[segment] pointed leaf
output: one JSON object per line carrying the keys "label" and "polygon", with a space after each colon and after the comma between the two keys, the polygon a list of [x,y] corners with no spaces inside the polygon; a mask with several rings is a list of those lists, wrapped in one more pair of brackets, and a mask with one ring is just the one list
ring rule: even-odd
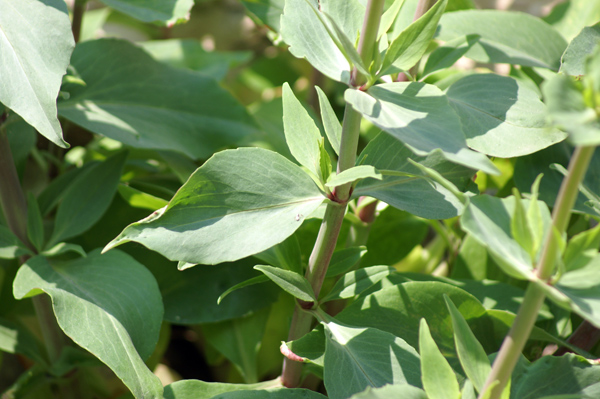
{"label": "pointed leaf", "polygon": [[254,384],[231,384],[216,382],[208,382],[197,380],[189,379],[177,381],[166,386],[165,389],[165,399],[211,399],[220,394],[236,391],[245,391],[246,393],[251,390],[272,389],[281,387],[281,383],[279,378],[271,381],[266,381]]}
{"label": "pointed leaf", "polygon": [[40,254],[46,257],[52,257],[61,255],[66,253],[73,252],[83,257],[87,257],[87,254],[83,248],[79,245],[62,242],[57,244],[51,248],[45,250]]}
{"label": "pointed leaf", "polygon": [[325,199],[310,177],[298,167],[280,155],[260,148],[241,148],[236,150],[227,150],[216,154],[194,173],[166,207],[144,219],[129,226],[107,246],[105,250],[129,241],[136,241],[172,260],[181,260],[191,263],[214,264],[243,258],[265,250],[284,240],[300,227],[305,217],[311,214]]}
{"label": "pointed leaf", "polygon": [[368,178],[372,178],[378,180],[382,180],[382,174],[377,171],[373,166],[367,165],[359,165],[346,170],[336,175],[329,179],[325,186],[331,188],[348,183],[353,183],[360,180]]}
{"label": "pointed leaf", "polygon": [[221,294],[217,300],[217,304],[220,304],[222,300],[226,297],[231,293],[245,287],[266,282],[271,280],[265,275],[261,275],[249,279],[235,285],[225,291]]}
{"label": "pointed leaf", "polygon": [[44,244],[44,229],[42,216],[36,199],[34,194],[28,191],[27,198],[27,235],[30,241],[38,251],[42,251]]}
{"label": "pointed leaf", "polygon": [[127,152],[123,151],[115,155],[81,173],[69,186],[57,211],[54,230],[48,244],[51,246],[65,239],[73,237],[87,230],[95,224],[108,208],[113,197],[117,190],[124,164],[127,157]]}
{"label": "pointed leaf", "polygon": [[401,9],[404,4],[404,0],[395,0],[392,4],[382,15],[380,22],[379,31],[378,30],[377,40],[380,40],[381,37],[387,33],[390,28],[394,23]]}
{"label": "pointed leaf", "polygon": [[71,62],[86,83],[85,87],[69,84],[62,88],[71,94],[68,100],[60,102],[58,106],[60,115],[92,132],[110,137],[133,147],[178,151],[194,159],[206,159],[217,150],[237,143],[246,136],[256,133],[258,128],[255,122],[235,99],[213,79],[198,73],[168,66],[158,62],[141,49],[126,41],[113,39],[102,39],[80,43],[74,51]]}
{"label": "pointed leaf", "polygon": [[126,14],[143,22],[153,22],[168,26],[173,26],[174,24],[187,21],[190,17],[189,13],[194,4],[194,0],[162,0],[157,2],[153,1],[150,2],[142,0],[102,0],[102,2],[114,9]]}
{"label": "pointed leaf", "polygon": [[359,294],[392,273],[393,273],[397,270],[388,266],[373,266],[350,272],[341,277],[336,283],[329,293],[320,300],[320,303],[324,303],[328,301],[339,299],[351,298]]}
{"label": "pointed leaf", "polygon": [[359,247],[353,247],[341,249],[334,252],[327,270],[326,277],[334,277],[346,272],[357,265],[366,252],[366,247],[361,246]]}
{"label": "pointed leaf", "polygon": [[284,130],[287,144],[292,154],[300,164],[304,166],[316,176],[321,178],[320,167],[320,160],[319,143],[322,137],[316,125],[306,110],[296,98],[289,85],[285,83],[282,88]]}
{"label": "pointed leaf", "polygon": [[497,173],[496,167],[483,155],[468,149],[459,119],[450,105],[447,98],[437,87],[423,83],[411,82],[399,82],[376,85],[372,87],[366,92],[353,89],[346,90],[345,99],[349,103],[367,119],[380,128],[406,144],[418,155],[423,156],[429,154],[435,150],[441,150],[445,158],[452,162],[493,174]]}
{"label": "pointed leaf", "polygon": [[321,115],[325,132],[330,143],[336,154],[339,154],[340,143],[341,139],[342,127],[334,112],[332,107],[325,93],[317,86],[314,87],[318,95]]}
{"label": "pointed leaf", "polygon": [[457,353],[462,366],[467,376],[473,383],[477,391],[481,392],[487,377],[491,370],[490,363],[485,351],[482,346],[474,335],[466,321],[453,303],[451,299],[445,295],[444,298],[449,311],[451,315]]}
{"label": "pointed leaf", "polygon": [[440,21],[441,28],[437,34],[437,38],[447,41],[468,35],[480,35],[479,41],[466,53],[466,56],[478,62],[507,63],[558,70],[560,58],[567,45],[563,37],[549,25],[540,19],[528,14],[513,12],[504,12],[488,10],[465,10],[445,14]]}
{"label": "pointed leaf", "polygon": [[448,0],[438,0],[428,11],[417,20],[410,25],[396,38],[391,43],[385,54],[382,67],[379,76],[402,71],[407,71],[417,63],[426,51],[435,33],[440,19],[445,10]]}
{"label": "pointed leaf", "polygon": [[[418,353],[402,339],[383,331],[372,328],[358,328],[346,326],[332,321],[324,324],[327,337],[324,364],[324,383],[331,399],[344,399],[369,387],[380,387],[386,384],[396,384],[407,383],[411,385],[420,386],[420,363]],[[344,370],[343,375],[339,370]]]}
{"label": "pointed leaf", "polygon": [[513,192],[515,199],[514,217],[511,220],[511,233],[513,237],[532,258],[535,256],[534,247],[534,236],[533,231],[528,220],[527,215],[518,190],[514,187]]}
{"label": "pointed leaf", "polygon": [[169,203],[163,199],[149,194],[124,184],[118,184],[118,191],[120,195],[129,205],[133,207],[154,210],[161,208],[167,205]]}
{"label": "pointed leaf", "polygon": [[564,255],[564,262],[566,271],[576,270],[588,264],[598,254],[598,250],[600,247],[600,224],[593,228],[594,229],[587,230],[572,237],[568,242]]}
{"label": "pointed leaf", "polygon": [[431,336],[430,330],[425,319],[421,319],[419,334],[419,351],[421,359],[421,370],[423,386],[429,399],[460,399],[461,395],[455,373],[442,354]]}
{"label": "pointed leaf", "polygon": [[[61,0],[21,0],[16,2],[12,0],[0,0],[0,67],[0,102],[22,117],[26,122],[35,128],[44,136],[58,146],[67,148],[68,144],[64,141],[60,124],[57,117],[56,100],[61,86],[62,78],[66,71],[75,44],[73,38],[66,4]],[[22,34],[26,26],[27,35]]]}
{"label": "pointed leaf", "polygon": [[19,270],[14,282],[14,294],[17,300],[44,290],[52,299],[52,304],[59,326],[75,342],[93,354],[110,367],[128,387],[136,397],[153,398],[162,398],[162,385],[142,361],[151,355],[156,344],[162,320],[163,306],[156,281],[148,270],[128,255],[117,250],[102,256],[96,249],[86,257],[70,261],[53,261],[40,256],[29,259]]}
{"label": "pointed leaf", "polygon": [[295,272],[290,271],[274,267],[263,265],[258,265],[253,268],[259,270],[284,290],[293,296],[304,301],[311,302],[316,302],[316,298],[313,290],[307,279]]}
{"label": "pointed leaf", "polygon": [[475,74],[463,78],[451,85],[446,93],[451,105],[459,116],[469,147],[491,156],[504,157],[515,157],[529,154],[540,150],[565,139],[567,134],[556,129],[548,128],[546,120],[547,109],[541,101],[538,94],[512,78],[493,74]]}
{"label": "pointed leaf", "polygon": [[297,236],[293,235],[284,241],[262,252],[253,256],[273,266],[275,266],[302,274],[304,272],[301,259],[301,252]]}

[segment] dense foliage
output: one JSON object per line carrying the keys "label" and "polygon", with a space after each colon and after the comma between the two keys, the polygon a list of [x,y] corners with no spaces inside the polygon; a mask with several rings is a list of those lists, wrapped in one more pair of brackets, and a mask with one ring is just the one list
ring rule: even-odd
{"label": "dense foliage", "polygon": [[213,399],[220,398],[359,399],[378,398],[469,399],[600,398],[600,262],[600,29],[600,2],[567,0],[542,18],[521,12],[479,9],[472,0],[101,0],[0,0],[0,389],[3,398],[124,398]]}

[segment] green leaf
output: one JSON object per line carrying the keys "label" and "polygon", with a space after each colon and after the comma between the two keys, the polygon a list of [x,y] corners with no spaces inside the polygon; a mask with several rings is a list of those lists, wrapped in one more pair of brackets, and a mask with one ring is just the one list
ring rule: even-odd
{"label": "green leaf", "polygon": [[440,70],[448,68],[455,64],[460,58],[466,54],[477,41],[479,37],[478,35],[468,35],[464,36],[461,36],[447,42],[434,50],[428,57],[423,71],[423,75],[426,76]]}
{"label": "green leaf", "polygon": [[[0,66],[0,102],[20,116],[44,136],[58,146],[66,148],[68,144],[64,141],[61,127],[56,114],[56,100],[61,86],[62,78],[66,71],[75,44],[73,38],[66,4],[60,0],[24,0],[16,2],[9,0],[0,0],[0,53],[3,57]],[[27,35],[23,34],[25,26]]]}
{"label": "green leaf", "polygon": [[292,154],[300,164],[304,166],[322,181],[323,177],[320,166],[320,156],[319,143],[323,139],[315,123],[301,103],[297,100],[288,83],[285,83],[282,88],[283,110],[283,118],[286,141]]}
{"label": "green leaf", "polygon": [[460,399],[461,396],[458,383],[454,372],[440,351],[432,337],[429,328],[425,319],[421,319],[419,331],[419,352],[421,359],[421,370],[423,386],[429,399]]}
{"label": "green leaf", "polygon": [[339,154],[340,142],[341,141],[342,127],[325,93],[317,86],[314,86],[319,99],[320,111],[323,122],[323,124],[328,140],[336,154]]}
{"label": "green leaf", "polygon": [[402,71],[407,71],[417,63],[426,51],[435,33],[440,19],[445,10],[448,0],[439,0],[422,16],[401,32],[399,36],[392,41],[385,54],[382,67],[379,76]]}
{"label": "green leaf", "polygon": [[479,35],[480,37],[477,43],[467,52],[465,56],[479,62],[490,63],[507,63],[525,66],[548,68],[557,71],[559,67],[560,58],[567,45],[563,37],[545,22],[531,15],[517,12],[502,12],[494,10],[465,10],[445,14],[440,21],[440,29],[437,34],[437,38],[446,41],[469,35]]}
{"label": "green leaf", "polygon": [[[411,385],[419,386],[421,376],[419,371],[420,367],[419,354],[403,340],[389,333],[373,328],[359,328],[346,326],[333,321],[324,323],[327,338],[324,362],[324,383],[330,398],[335,399],[344,399],[369,387],[380,387],[386,384],[398,384],[407,383]],[[344,370],[343,375],[339,370]]]}
{"label": "green leaf", "polygon": [[52,246],[61,241],[75,236],[86,231],[96,223],[108,208],[113,197],[116,192],[127,155],[127,151],[122,151],[100,163],[95,165],[77,176],[67,189],[57,211],[54,231],[47,245]]}
{"label": "green leaf", "polygon": [[29,240],[39,252],[44,248],[44,229],[42,216],[36,199],[34,194],[28,191],[27,196],[27,235]]}
{"label": "green leaf", "polygon": [[531,257],[531,259],[534,259],[536,253],[534,233],[529,221],[520,195],[517,189],[513,187],[513,194],[515,201],[514,215],[511,220],[511,232],[512,236]]}
{"label": "green leaf", "polygon": [[565,139],[565,133],[547,127],[546,118],[547,111],[538,94],[521,83],[509,77],[492,74],[475,74],[463,78],[451,85],[446,93],[451,105],[459,116],[463,129],[467,138],[467,144],[473,149],[491,156],[504,157],[515,157],[529,154],[540,150]]}
{"label": "green leaf", "polygon": [[347,0],[342,2],[335,0],[319,0],[322,12],[330,17],[343,32],[344,36],[352,43],[358,43],[358,38],[362,27],[366,9],[365,4],[362,0]]}
{"label": "green leaf", "polygon": [[587,57],[593,53],[594,48],[600,44],[600,23],[596,23],[595,25],[586,27],[570,42],[562,57],[561,62],[560,72],[568,75],[577,76],[586,74],[585,63]]}
{"label": "green leaf", "polygon": [[35,337],[30,331],[22,326],[0,317],[0,350],[7,353],[17,354],[21,354],[26,356],[30,359],[42,365],[46,365],[46,360],[42,354],[39,343]]}
{"label": "green leaf", "polygon": [[217,304],[220,304],[227,296],[233,292],[245,287],[266,282],[271,280],[265,275],[261,275],[254,277],[237,284],[228,289],[221,294],[217,300]]}
{"label": "green leaf", "polygon": [[280,243],[262,252],[253,256],[273,266],[275,266],[301,274],[304,272],[301,259],[301,252],[297,236],[293,235],[287,239]]}
{"label": "green leaf", "polygon": [[98,161],[92,161],[84,164],[82,167],[69,169],[64,173],[55,178],[41,193],[37,198],[38,203],[42,215],[47,215],[64,197],[68,187],[77,180],[77,177],[90,168],[101,163]]}
{"label": "green leaf", "polygon": [[600,5],[596,2],[592,2],[585,0],[569,0],[553,7],[551,13],[543,19],[550,24],[568,41],[570,41],[579,34],[584,27],[592,25],[600,19]]}
{"label": "green leaf", "polygon": [[378,42],[384,34],[385,35],[394,23],[401,9],[404,4],[404,0],[394,0],[391,6],[383,13],[380,22],[377,38]]}
{"label": "green leaf", "polygon": [[217,323],[206,324],[202,326],[202,332],[208,343],[214,347],[235,365],[237,369],[247,383],[254,383],[258,381],[257,368],[257,356],[264,333],[269,313],[269,308],[245,317]]}
{"label": "green leaf", "polygon": [[437,87],[423,83],[411,82],[399,82],[376,85],[372,87],[366,92],[353,89],[346,90],[345,99],[368,120],[407,145],[419,156],[424,156],[433,152],[441,150],[445,158],[452,162],[489,173],[494,174],[498,173],[496,167],[483,155],[468,149],[459,119],[450,105],[447,98]]}
{"label": "green leaf", "polygon": [[45,250],[40,254],[46,257],[51,257],[58,256],[62,255],[66,253],[73,252],[83,257],[87,257],[87,254],[83,248],[79,245],[62,242],[57,244],[51,248]]}
{"label": "green leaf", "polygon": [[274,380],[262,382],[254,384],[231,384],[216,382],[206,382],[198,380],[181,380],[170,384],[165,387],[164,398],[167,399],[211,399],[220,394],[236,391],[243,391],[246,393],[251,390],[256,390],[281,387],[281,383],[279,378]]}
{"label": "green leaf", "polygon": [[172,260],[181,260],[191,263],[214,264],[243,258],[263,251],[284,240],[298,229],[306,216],[311,214],[323,201],[324,197],[309,176],[298,167],[280,155],[260,148],[242,148],[217,153],[195,172],[170,202],[168,206],[154,213],[147,218],[128,226],[118,237],[108,244],[105,250],[129,241],[136,241]]}
{"label": "green leaf", "polygon": [[0,259],[13,259],[21,256],[27,254],[31,254],[31,251],[28,250],[23,243],[21,243],[17,237],[13,234],[11,230],[4,226],[0,224]]}
{"label": "green leaf", "polygon": [[302,389],[278,388],[280,389],[268,390],[238,391],[229,392],[217,395],[210,399],[325,399],[325,396],[317,392],[306,389]]}
{"label": "green leaf", "polygon": [[371,178],[378,180],[382,180],[383,177],[381,173],[374,168],[373,166],[369,165],[359,165],[346,170],[336,175],[331,177],[325,186],[331,188],[348,183],[353,183],[364,179]]}
{"label": "green leaf", "polygon": [[283,13],[285,2],[285,0],[242,0],[242,4],[263,23],[273,30],[277,32],[280,30],[280,20]]}
{"label": "green leaf", "polygon": [[352,268],[355,267],[367,251],[365,246],[358,247],[343,248],[334,252],[330,261],[329,267],[327,269],[326,277],[334,277],[343,273],[345,273]]}
{"label": "green leaf", "polygon": [[320,301],[321,304],[331,300],[351,298],[359,294],[373,285],[382,279],[396,271],[394,268],[387,266],[372,266],[347,273],[339,279],[331,290]]}
{"label": "green leaf", "polygon": [[167,205],[169,202],[163,199],[143,192],[127,185],[123,184],[119,184],[117,190],[120,195],[129,205],[133,207],[154,210],[161,208]]}
{"label": "green leaf", "polygon": [[263,265],[258,265],[253,268],[260,271],[263,273],[280,287],[293,296],[304,301],[311,302],[316,302],[316,297],[312,288],[308,280],[298,273],[274,267]]}
{"label": "green leaf", "polygon": [[473,383],[477,391],[481,392],[491,368],[486,352],[473,333],[471,329],[462,315],[449,297],[444,296],[445,301],[452,318],[453,327],[457,353],[462,366],[467,376]]}
{"label": "green leaf", "polygon": [[281,20],[281,34],[285,42],[290,46],[289,51],[298,58],[305,58],[317,69],[325,75],[334,80],[350,84],[350,64],[329,34],[327,29],[317,13],[318,2],[314,0],[287,0]]}
{"label": "green leaf", "polygon": [[175,67],[190,69],[211,77],[217,80],[223,80],[226,76],[230,68],[237,66],[245,62],[249,62],[253,53],[246,51],[233,51],[229,52],[215,51],[206,52],[198,40],[190,39],[169,39],[167,40],[155,40],[142,42],[138,44],[156,60]]}
{"label": "green leaf", "polygon": [[353,395],[348,399],[388,399],[394,397],[394,398],[411,399],[428,399],[428,397],[424,391],[411,385],[405,384],[396,384],[394,385],[388,385],[378,388],[373,388],[369,387],[363,392]]}
{"label": "green leaf", "polygon": [[133,147],[178,151],[194,159],[206,159],[217,150],[236,143],[246,136],[257,132],[257,125],[240,104],[212,78],[193,72],[167,66],[154,60],[151,56],[127,41],[111,39],[102,39],[80,43],[74,51],[71,62],[87,85],[83,87],[74,85],[66,85],[62,88],[70,93],[70,99],[59,103],[59,114],[86,129],[122,142]]}
{"label": "green leaf", "polygon": [[170,27],[176,24],[188,21],[190,17],[190,10],[194,4],[194,0],[166,0],[156,1],[134,0],[102,0],[102,2],[114,9],[126,14],[143,22],[153,22]]}
{"label": "green leaf", "polygon": [[14,282],[14,295],[18,299],[37,294],[42,290],[52,297],[52,304],[59,326],[75,342],[93,354],[113,370],[137,398],[162,398],[162,385],[142,361],[151,355],[157,342],[163,311],[160,293],[155,280],[145,267],[118,250],[102,256],[97,250],[89,253],[87,257],[69,261],[53,261],[40,256],[29,259],[19,270]]}
{"label": "green leaf", "polygon": [[[483,195],[471,199],[470,203],[462,217],[461,222],[462,228],[485,247],[496,262],[504,271],[512,277],[520,279],[534,279],[532,258],[511,235],[511,220],[514,214],[515,204],[515,198],[511,197],[503,199]],[[545,232],[549,229],[550,217],[548,209],[543,207],[544,212],[543,216]]]}
{"label": "green leaf", "polygon": [[[463,190],[472,183],[473,170],[447,161],[439,151],[435,151],[427,157],[418,157],[406,146],[394,138],[385,133],[381,133],[367,145],[359,157],[357,163],[373,165],[378,171],[386,171],[381,181],[370,179],[359,182],[353,193],[353,197],[364,196],[370,196],[386,202],[394,207],[428,219],[443,219],[453,217],[463,212],[464,206],[451,192],[441,185],[416,176],[423,176],[422,172],[408,161],[412,158],[423,165],[436,170]],[[395,171],[409,174],[406,176],[394,176],[387,171]]]}
{"label": "green leaf", "polygon": [[592,229],[587,230],[572,237],[567,244],[563,259],[566,271],[570,271],[580,269],[589,263],[598,253],[598,248],[600,248],[600,225],[598,225]]}

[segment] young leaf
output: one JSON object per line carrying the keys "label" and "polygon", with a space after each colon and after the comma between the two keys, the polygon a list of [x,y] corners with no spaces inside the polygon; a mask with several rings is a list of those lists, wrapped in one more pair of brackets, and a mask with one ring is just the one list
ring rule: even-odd
{"label": "young leaf", "polygon": [[449,41],[434,50],[428,57],[423,71],[423,75],[426,76],[440,70],[448,68],[455,64],[477,41],[479,37],[478,35],[466,35]]}
{"label": "young leaf", "polygon": [[87,230],[95,224],[108,208],[117,189],[127,155],[127,151],[122,151],[78,175],[76,180],[69,186],[57,211],[54,231],[47,245],[52,246],[61,241],[75,236]]}
{"label": "young leaf", "polygon": [[348,183],[353,183],[360,180],[368,178],[372,178],[378,180],[382,180],[382,174],[377,171],[373,166],[367,165],[359,165],[346,170],[330,178],[328,182],[324,186],[331,188]]}
{"label": "young leaf", "polygon": [[342,127],[334,112],[332,107],[325,93],[317,86],[314,87],[318,95],[321,115],[323,122],[323,124],[328,140],[336,154],[339,154],[340,143],[342,131]]}
{"label": "young leaf", "polygon": [[193,159],[206,159],[217,150],[238,143],[248,136],[258,132],[258,126],[239,102],[213,79],[195,72],[168,66],[155,60],[145,52],[128,41],[112,39],[102,39],[83,42],[78,45],[71,59],[72,65],[79,71],[87,86],[66,85],[63,90],[70,92],[70,99],[58,103],[59,115],[93,132],[106,136],[136,148],[147,148],[180,152]]}
{"label": "young leaf", "polygon": [[474,335],[466,321],[462,315],[448,296],[444,295],[447,307],[451,315],[457,353],[462,366],[467,376],[473,383],[477,391],[481,392],[487,377],[491,370],[490,362],[482,346]]}
{"label": "young leaf", "polygon": [[421,359],[421,371],[423,386],[429,399],[460,399],[461,395],[455,373],[442,354],[431,336],[429,328],[425,319],[421,319],[419,333],[419,351]]}
{"label": "young leaf", "polygon": [[117,251],[101,256],[98,250],[90,252],[87,257],[68,261],[55,261],[39,256],[30,259],[20,268],[14,281],[14,297],[19,299],[45,291],[52,299],[52,304],[59,326],[74,341],[97,357],[114,371],[136,397],[153,398],[162,398],[162,385],[157,377],[148,369],[143,360],[152,354],[158,338],[163,312],[161,297],[156,280],[145,267],[123,252]]}
{"label": "young leaf", "polygon": [[[333,321],[323,322],[327,337],[324,362],[324,383],[331,399],[344,399],[369,387],[376,388],[390,383],[395,384],[407,383],[414,386],[420,386],[420,363],[418,353],[403,340],[389,333],[373,328],[358,328],[346,326]],[[344,370],[344,374],[340,374],[339,370]]]}
{"label": "young leaf", "polygon": [[501,12],[489,10],[466,10],[444,14],[440,21],[440,29],[437,33],[437,38],[446,41],[469,35],[480,35],[479,41],[464,55],[474,60],[486,63],[506,63],[558,70],[560,58],[567,45],[565,39],[549,25],[538,18],[528,14],[513,12]]}
{"label": "young leaf", "polygon": [[163,199],[143,192],[127,185],[123,184],[118,184],[118,191],[121,196],[129,205],[133,207],[154,210],[161,208],[167,205],[169,203]]}
{"label": "young leaf", "polygon": [[475,74],[463,78],[452,84],[446,93],[451,106],[459,116],[469,147],[484,154],[505,158],[526,155],[540,150],[565,139],[567,134],[554,128],[548,128],[546,120],[547,111],[538,94],[513,78],[491,74]]}
{"label": "young leaf", "polygon": [[515,208],[513,217],[511,219],[511,232],[512,236],[531,257],[533,259],[535,259],[534,244],[534,234],[530,225],[525,208],[520,195],[517,189],[513,187],[513,193],[515,200]]}
{"label": "young leaf", "polygon": [[293,271],[299,274],[303,274],[304,272],[301,259],[301,252],[297,236],[293,235],[287,239],[280,243],[260,253],[253,255],[262,261],[274,266]]}
{"label": "young leaf", "polygon": [[446,7],[448,0],[438,0],[426,13],[400,33],[400,35],[392,41],[385,54],[382,67],[379,76],[398,72],[407,71],[419,61],[427,49],[435,33],[440,19]]}
{"label": "young leaf", "polygon": [[322,180],[322,175],[320,165],[320,155],[319,144],[322,138],[318,128],[308,113],[296,98],[289,85],[285,83],[282,88],[284,130],[287,144],[292,154],[300,164],[304,166],[316,176]]}
{"label": "young leaf", "polygon": [[[63,0],[26,0],[15,2],[11,0],[0,0],[0,28],[2,40],[0,40],[0,52],[2,59],[0,66],[0,102],[20,116],[44,136],[58,146],[66,148],[68,144],[64,141],[60,124],[57,117],[56,100],[61,86],[62,78],[66,71],[75,44],[73,38],[67,7]],[[27,35],[23,35],[23,27],[27,27]]]}
{"label": "young leaf", "polygon": [[327,270],[326,277],[334,277],[346,272],[358,264],[358,263],[367,251],[365,246],[361,246],[359,247],[353,247],[341,249],[334,252]]}
{"label": "young leaf", "polygon": [[215,264],[243,258],[265,250],[287,238],[299,228],[306,216],[311,214],[325,199],[312,180],[304,171],[280,155],[260,148],[240,148],[236,150],[227,150],[216,154],[194,173],[165,208],[156,212],[149,217],[127,227],[118,237],[108,244],[105,250],[129,241],[136,241],[172,260],[182,260],[190,263]]}
{"label": "young leaf", "polygon": [[222,300],[226,297],[231,293],[245,287],[266,282],[270,280],[267,276],[263,274],[264,275],[257,276],[244,281],[233,286],[222,293],[217,300],[217,304],[220,304]]}
{"label": "young leaf", "polygon": [[568,241],[563,260],[565,265],[565,271],[571,271],[576,270],[581,268],[588,264],[593,258],[597,256],[600,245],[600,224],[593,228],[594,229],[587,230],[574,236]]}
{"label": "young leaf", "polygon": [[270,279],[284,290],[293,296],[304,301],[311,302],[317,302],[316,297],[312,288],[308,280],[299,274],[298,273],[274,267],[263,265],[258,265],[253,268],[265,274]]}
{"label": "young leaf", "polygon": [[34,194],[28,191],[27,200],[27,234],[30,241],[38,251],[42,251],[44,244],[44,229],[42,216]]}
{"label": "young leaf", "polygon": [[[345,99],[369,121],[409,146],[417,155],[422,156],[441,150],[445,158],[452,162],[493,174],[497,174],[498,170],[487,157],[468,149],[463,131],[458,117],[450,105],[446,96],[435,86],[417,82],[398,82],[375,85],[366,92],[348,88],[345,93]],[[435,108],[435,112],[430,111]]]}
{"label": "young leaf", "polygon": [[123,0],[102,0],[102,2],[114,9],[126,14],[141,21],[158,23],[170,27],[178,23],[189,20],[190,16],[190,11],[194,3],[193,0],[162,0],[159,2],[134,2]]}
{"label": "young leaf", "polygon": [[80,245],[61,242],[57,244],[51,248],[45,250],[40,254],[46,257],[52,257],[61,255],[66,253],[73,252],[85,258],[87,255],[84,249]]}
{"label": "young leaf", "polygon": [[397,270],[388,266],[372,266],[369,267],[350,272],[346,274],[339,279],[331,290],[320,301],[320,303],[324,303],[328,301],[339,299],[351,298],[359,294]]}
{"label": "young leaf", "polygon": [[383,14],[380,21],[379,32],[378,30],[377,40],[380,40],[381,37],[387,33],[390,28],[394,23],[404,3],[404,0],[395,0],[392,4]]}

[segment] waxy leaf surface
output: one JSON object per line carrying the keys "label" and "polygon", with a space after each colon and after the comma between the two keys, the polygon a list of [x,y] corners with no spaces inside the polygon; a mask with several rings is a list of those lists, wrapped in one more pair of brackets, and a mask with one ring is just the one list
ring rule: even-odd
{"label": "waxy leaf surface", "polygon": [[407,145],[418,155],[424,156],[436,150],[441,150],[445,158],[455,163],[494,174],[498,173],[496,167],[482,154],[477,153],[467,148],[466,139],[461,127],[460,121],[443,92],[435,86],[418,82],[399,82],[376,85],[372,87],[366,92],[353,89],[346,90],[345,99],[349,103],[367,119],[375,125]]}
{"label": "waxy leaf surface", "polygon": [[166,207],[154,213],[147,218],[130,225],[114,240],[108,245],[107,249],[128,241],[136,241],[172,260],[184,261],[190,263],[213,264],[240,259],[263,251],[283,241],[298,229],[306,216],[310,215],[322,203],[325,198],[310,177],[299,167],[276,153],[258,148],[241,148],[236,150],[227,150],[216,154],[194,173]]}
{"label": "waxy leaf surface", "polygon": [[111,39],[102,39],[80,43],[74,51],[71,63],[85,82],[85,86],[69,84],[63,86],[63,90],[70,93],[70,98],[59,103],[59,114],[77,124],[95,133],[104,135],[134,147],[178,151],[194,159],[207,158],[218,149],[235,144],[243,138],[257,131],[257,125],[242,106],[212,78],[191,71],[170,67],[156,61],[141,49],[126,41]]}
{"label": "waxy leaf surface", "polygon": [[44,290],[52,299],[53,308],[60,328],[75,342],[93,354],[110,367],[137,398],[162,398],[162,383],[143,363],[152,353],[157,342],[163,314],[163,307],[157,283],[149,271],[129,256],[118,250],[102,256],[97,250],[89,253],[87,257],[69,261],[57,261],[38,256],[30,259],[20,268],[14,282],[14,294],[17,300]]}
{"label": "waxy leaf surface", "polygon": [[430,399],[460,399],[460,395],[459,386],[454,372],[440,351],[432,337],[429,328],[425,319],[421,319],[419,331],[419,352],[421,359],[421,370],[423,386],[427,394]]}
{"label": "waxy leaf surface", "polygon": [[547,68],[558,71],[561,56],[567,45],[563,37],[549,25],[540,19],[528,14],[513,12],[504,12],[488,10],[466,10],[444,14],[440,21],[440,29],[436,38],[446,41],[469,35],[480,35],[478,43],[474,44],[466,54],[466,56],[476,61],[483,62],[516,64],[526,66]]}
{"label": "waxy leaf surface", "polygon": [[485,154],[498,157],[516,157],[536,152],[566,138],[566,134],[556,129],[547,127],[546,116],[547,111],[538,94],[512,78],[493,74],[476,74],[461,79],[452,85],[446,93],[451,105],[459,116],[469,147]]}
{"label": "waxy leaf surface", "polygon": [[0,102],[20,116],[49,140],[61,147],[69,146],[63,139],[61,127],[57,117],[56,101],[61,85],[62,77],[66,72],[74,45],[66,3],[61,0],[0,0],[0,84]]}

